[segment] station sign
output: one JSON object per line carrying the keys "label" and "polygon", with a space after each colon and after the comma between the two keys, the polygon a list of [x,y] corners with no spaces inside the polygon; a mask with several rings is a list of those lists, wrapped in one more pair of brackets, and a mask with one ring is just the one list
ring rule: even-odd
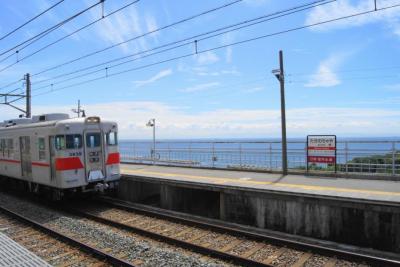
{"label": "station sign", "polygon": [[307,138],[307,167],[309,163],[315,163],[336,164],[336,135],[308,135]]}

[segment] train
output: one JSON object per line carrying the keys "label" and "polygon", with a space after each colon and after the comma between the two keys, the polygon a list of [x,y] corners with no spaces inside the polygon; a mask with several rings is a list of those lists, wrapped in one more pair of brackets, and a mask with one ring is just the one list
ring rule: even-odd
{"label": "train", "polygon": [[0,123],[0,173],[2,182],[21,185],[30,192],[51,194],[52,199],[60,199],[69,194],[109,190],[117,187],[120,176],[120,156],[118,146],[118,126],[116,122],[104,120],[97,116],[70,118],[68,114],[58,113],[51,113],[25,118],[9,120]]}

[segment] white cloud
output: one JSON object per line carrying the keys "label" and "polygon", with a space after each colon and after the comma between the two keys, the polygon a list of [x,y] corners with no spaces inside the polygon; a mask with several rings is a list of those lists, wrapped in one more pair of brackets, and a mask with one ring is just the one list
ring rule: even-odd
{"label": "white cloud", "polygon": [[204,65],[211,64],[215,63],[219,61],[219,57],[213,52],[211,51],[207,51],[209,52],[200,53],[202,54],[195,55],[195,58],[198,64],[200,65]]}
{"label": "white cloud", "polygon": [[[221,40],[221,44],[223,45],[227,45],[233,43],[234,39],[234,34],[232,33],[227,33],[223,35],[222,34]],[[232,63],[233,55],[233,50],[232,46],[228,46],[226,49],[225,54],[225,59],[226,63]]]}
{"label": "white cloud", "polygon": [[[341,17],[359,13],[372,10],[374,9],[374,1],[358,0],[359,1],[340,0],[326,5],[315,7],[307,16],[305,24],[312,24]],[[345,28],[366,25],[366,24],[382,22],[388,27],[392,29],[393,33],[400,36],[400,15],[399,8],[392,8],[386,10],[359,16],[313,27],[314,30],[327,30]],[[400,3],[396,0],[386,0],[384,1],[377,1],[378,8],[386,7]]]}
{"label": "white cloud", "polygon": [[[100,115],[103,119],[118,121],[121,138],[151,138],[151,129],[145,126],[148,119],[154,117],[157,121],[159,138],[195,138],[206,137],[210,138],[237,137],[280,137],[280,111],[276,109],[217,109],[205,112],[196,112],[156,102],[125,101],[83,105],[88,116]],[[287,110],[287,125],[288,135],[304,137],[308,134],[336,134],[340,136],[398,136],[400,131],[399,110],[364,108],[299,108]],[[69,113],[74,104],[63,106],[50,105],[42,106],[34,106],[34,114],[54,112],[62,112]],[[5,109],[0,115],[1,120],[13,118],[17,113],[9,109]]]}
{"label": "white cloud", "polygon": [[146,80],[134,81],[136,87],[140,87],[151,84],[159,80],[168,76],[172,75],[173,72],[172,69],[167,69],[163,70]]}
{"label": "white cloud", "polygon": [[329,57],[321,62],[315,74],[311,75],[309,81],[303,86],[308,87],[331,87],[339,85],[341,82],[339,78],[335,72],[335,70],[344,59],[344,55],[340,54],[334,54]]}
{"label": "white cloud", "polygon": [[[156,27],[157,23],[154,17],[148,14],[145,16],[140,15],[135,4],[127,9],[104,19],[100,23],[96,23],[94,30],[100,39],[108,43],[113,44],[121,42],[134,37],[139,36],[147,32],[150,28]],[[119,46],[122,51],[126,53],[133,53],[142,50],[146,50],[148,46],[146,38],[141,38]],[[91,13],[92,17],[96,19],[98,18],[98,11],[94,10]]]}
{"label": "white cloud", "polygon": [[200,84],[190,87],[185,88],[179,91],[183,92],[190,93],[194,92],[203,91],[216,86],[220,85],[220,83],[218,82],[212,82],[210,83],[206,83]]}

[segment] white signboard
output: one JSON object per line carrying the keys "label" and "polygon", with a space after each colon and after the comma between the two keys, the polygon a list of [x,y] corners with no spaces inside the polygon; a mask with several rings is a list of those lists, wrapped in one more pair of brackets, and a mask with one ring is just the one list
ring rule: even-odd
{"label": "white signboard", "polygon": [[336,164],[336,136],[332,135],[308,135],[307,138],[307,161],[313,163],[319,163]]}

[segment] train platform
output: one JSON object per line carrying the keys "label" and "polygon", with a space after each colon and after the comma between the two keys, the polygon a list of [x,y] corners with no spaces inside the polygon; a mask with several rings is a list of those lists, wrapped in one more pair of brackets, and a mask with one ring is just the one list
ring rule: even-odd
{"label": "train platform", "polygon": [[307,238],[366,248],[400,254],[400,192],[400,181],[371,180],[293,175],[283,176],[279,174],[235,171],[130,164],[121,164],[121,176],[118,194],[120,199],[136,203],[156,206],[164,209],[191,214],[250,227],[260,230],[292,235],[296,238]]}
{"label": "train platform", "polygon": [[400,203],[400,181],[376,180],[369,180],[325,177],[298,175],[291,175],[283,176],[279,174],[222,170],[203,169],[149,165],[121,164],[121,172],[123,175],[139,177],[145,179],[157,180],[171,184],[192,185],[196,184],[203,187],[226,187],[241,188],[247,190],[262,190],[273,191],[282,193],[311,195],[325,197],[385,202],[396,203]]}
{"label": "train platform", "polygon": [[15,266],[48,267],[52,267],[40,258],[23,247],[5,235],[0,232],[0,266]]}

